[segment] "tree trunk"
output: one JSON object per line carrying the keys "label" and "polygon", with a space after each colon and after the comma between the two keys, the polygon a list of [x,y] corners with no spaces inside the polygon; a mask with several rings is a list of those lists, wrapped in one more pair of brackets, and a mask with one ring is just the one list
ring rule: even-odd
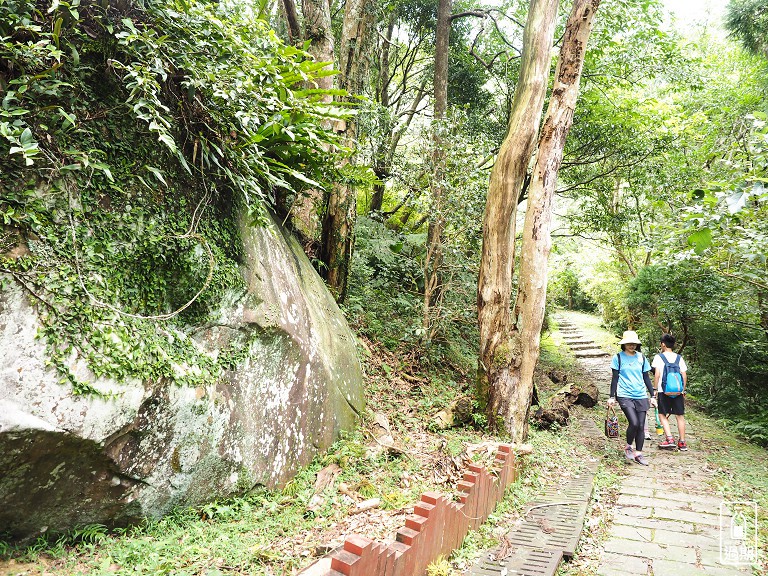
{"label": "tree trunk", "polygon": [[483,241],[478,286],[478,324],[480,333],[478,391],[481,399],[487,399],[486,411],[491,429],[499,430],[505,427],[515,441],[522,441],[523,424],[519,421],[524,418],[528,401],[521,404],[513,392],[518,386],[522,347],[518,333],[512,331],[510,311],[514,255],[515,217],[518,198],[534,146],[548,82],[551,59],[550,55],[559,0],[532,0],[524,32],[520,74],[511,110],[508,131],[491,174],[483,225]]}
{"label": "tree trunk", "polygon": [[[351,186],[344,184],[338,184],[330,191],[323,221],[322,244],[320,258],[324,265],[322,271],[328,285],[338,302],[342,302],[346,299],[349,268],[352,253],[356,215],[356,190]],[[352,96],[363,93],[368,69],[366,56],[370,38],[370,32],[373,21],[373,9],[371,0],[347,0],[346,4],[339,49],[339,64],[338,87],[348,91]],[[340,123],[338,127],[342,135],[342,142],[346,147],[356,148],[357,125],[354,118],[350,118],[346,123]],[[354,163],[354,157],[349,161]]]}
{"label": "tree trunk", "polygon": [[575,0],[566,27],[551,97],[539,140],[538,152],[534,166],[523,232],[519,287],[514,312],[522,346],[519,385],[513,392],[515,405],[525,412],[514,421],[518,426],[522,424],[522,437],[527,436],[528,419],[535,367],[539,357],[540,336],[545,310],[548,275],[547,265],[552,243],[551,232],[552,202],[556,186],[557,176],[562,160],[567,135],[571,127],[578,94],[587,41],[591,32],[594,15],[601,0]]}
{"label": "tree trunk", "polygon": [[[387,148],[381,145],[374,157],[373,170],[378,180],[374,185],[368,215],[382,212],[385,186],[384,181],[389,175],[391,164],[388,160]],[[380,105],[384,108],[389,107],[389,96],[390,56],[391,44],[395,23],[394,13],[390,18],[387,28],[387,32],[381,47],[381,60],[377,90]]]}
{"label": "tree trunk", "polygon": [[[327,68],[332,68],[334,60],[334,40],[331,25],[330,5],[328,0],[302,0],[302,6],[304,30],[303,34],[304,40],[309,41],[308,51],[317,62],[329,62]],[[314,255],[317,243],[321,241],[322,221],[320,215],[324,200],[324,195],[320,190],[308,189],[303,195],[296,199],[291,212],[291,220],[309,256]],[[333,76],[324,76],[313,81],[319,89],[329,90],[333,88]],[[328,103],[332,102],[332,95],[323,96],[322,101]],[[328,121],[323,128],[330,129],[332,124]]]}
{"label": "tree trunk", "polygon": [[758,309],[760,320],[760,325],[767,339],[768,337],[768,292],[764,290],[758,290],[757,295],[758,305]]}
{"label": "tree trunk", "polygon": [[434,101],[433,136],[434,140],[433,173],[431,189],[432,203],[431,210],[432,216],[429,221],[426,253],[423,267],[425,282],[423,304],[423,325],[425,337],[431,339],[433,329],[432,320],[433,308],[442,289],[440,276],[443,258],[442,248],[445,212],[445,157],[442,136],[447,108],[447,80],[448,72],[451,0],[439,0],[437,18],[434,76]]}
{"label": "tree trunk", "polygon": [[294,0],[282,0],[281,4],[283,10],[287,25],[289,42],[294,45],[299,43],[301,40],[301,32],[297,10]]}

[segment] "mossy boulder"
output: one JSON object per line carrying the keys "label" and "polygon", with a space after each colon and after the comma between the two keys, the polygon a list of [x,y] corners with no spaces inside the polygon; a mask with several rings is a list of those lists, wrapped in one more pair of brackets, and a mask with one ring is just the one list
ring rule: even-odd
{"label": "mossy boulder", "polygon": [[83,358],[73,352],[69,369],[79,378],[103,394],[77,394],[46,361],[50,352],[44,339],[38,338],[40,303],[17,279],[3,273],[0,294],[0,473],[0,534],[17,540],[94,523],[121,527],[145,517],[161,517],[177,505],[198,505],[247,490],[257,485],[280,486],[355,423],[355,416],[363,407],[363,380],[354,337],[336,303],[296,241],[274,220],[264,227],[249,227],[243,221],[240,225],[244,257],[242,273],[246,288],[225,293],[220,308],[205,324],[184,327],[184,334],[212,359],[235,349],[240,351],[216,380],[192,388],[168,381],[94,377]]}

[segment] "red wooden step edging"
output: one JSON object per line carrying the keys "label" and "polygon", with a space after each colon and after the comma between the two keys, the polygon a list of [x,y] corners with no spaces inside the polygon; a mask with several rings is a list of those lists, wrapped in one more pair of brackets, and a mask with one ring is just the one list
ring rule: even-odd
{"label": "red wooden step edging", "polygon": [[405,527],[399,529],[394,543],[379,543],[358,535],[351,535],[346,538],[343,547],[301,572],[300,576],[420,576],[424,574],[428,565],[441,555],[447,555],[461,545],[467,533],[483,524],[504,495],[506,488],[515,481],[518,472],[515,455],[510,445],[502,444],[498,450],[491,471],[479,465],[470,465],[458,485],[458,502],[449,496],[433,492],[425,492],[414,508],[414,513],[406,518]]}

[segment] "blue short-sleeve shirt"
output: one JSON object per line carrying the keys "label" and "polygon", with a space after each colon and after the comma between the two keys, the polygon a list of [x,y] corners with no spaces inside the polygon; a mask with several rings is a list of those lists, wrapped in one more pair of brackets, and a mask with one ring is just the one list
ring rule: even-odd
{"label": "blue short-sleeve shirt", "polygon": [[643,380],[643,373],[650,371],[651,367],[646,357],[639,352],[633,355],[629,355],[623,351],[612,357],[611,368],[617,370],[619,369],[618,360],[618,356],[621,355],[621,368],[619,375],[617,389],[617,397],[622,397],[636,399],[643,399],[648,397],[648,391]]}

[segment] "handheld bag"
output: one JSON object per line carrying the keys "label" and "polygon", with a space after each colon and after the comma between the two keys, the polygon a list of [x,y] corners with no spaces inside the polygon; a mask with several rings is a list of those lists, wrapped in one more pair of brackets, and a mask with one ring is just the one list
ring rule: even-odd
{"label": "handheld bag", "polygon": [[674,362],[669,362],[664,354],[660,354],[664,364],[664,370],[662,376],[662,392],[668,396],[673,397],[678,396],[684,392],[684,384],[682,374],[681,375],[679,364],[681,357],[678,353]]}
{"label": "handheld bag", "polygon": [[609,406],[606,411],[606,414],[604,427],[605,435],[609,438],[618,438],[619,434],[619,429],[618,418],[616,414],[615,409],[611,406]]}

